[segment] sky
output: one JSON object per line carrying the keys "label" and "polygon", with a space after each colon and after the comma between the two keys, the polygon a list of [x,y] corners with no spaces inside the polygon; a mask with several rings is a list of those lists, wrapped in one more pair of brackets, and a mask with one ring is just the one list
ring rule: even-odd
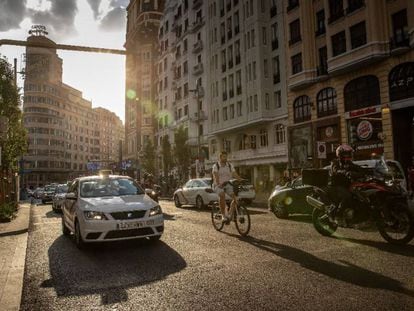
{"label": "sky", "polygon": [[[124,49],[126,25],[126,7],[130,0],[0,0],[0,39],[26,40],[30,26],[40,24],[46,26],[49,38],[59,44],[64,44],[119,49]],[[85,99],[92,101],[92,107],[103,107],[114,112],[124,121],[125,117],[124,109],[125,87],[125,56],[119,55],[57,50],[57,54],[63,59],[63,82],[81,91]],[[0,46],[0,55],[13,64],[13,59],[18,58],[18,72],[25,66],[21,60],[25,51],[25,47]],[[21,77],[19,79],[19,86],[23,86]]]}

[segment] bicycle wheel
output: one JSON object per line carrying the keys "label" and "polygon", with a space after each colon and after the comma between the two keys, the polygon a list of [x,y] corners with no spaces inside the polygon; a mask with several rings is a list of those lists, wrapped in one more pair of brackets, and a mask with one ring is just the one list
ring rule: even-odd
{"label": "bicycle wheel", "polygon": [[218,204],[214,204],[212,205],[211,214],[211,218],[213,226],[217,231],[221,231],[224,225],[224,224],[222,221],[222,214]]}
{"label": "bicycle wheel", "polygon": [[247,208],[243,206],[238,205],[236,210],[234,214],[234,219],[237,230],[241,236],[247,236],[250,230],[251,221],[250,220],[250,216]]}

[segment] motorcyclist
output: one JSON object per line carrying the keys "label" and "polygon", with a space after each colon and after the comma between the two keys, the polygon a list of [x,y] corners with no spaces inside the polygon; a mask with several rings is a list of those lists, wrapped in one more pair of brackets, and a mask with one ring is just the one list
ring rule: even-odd
{"label": "motorcyclist", "polygon": [[364,169],[358,165],[352,162],[353,153],[354,151],[352,147],[346,144],[341,144],[336,150],[336,154],[337,158],[331,162],[330,172],[331,176],[331,184],[333,192],[336,197],[336,202],[335,207],[330,210],[329,214],[333,218],[338,215],[341,215],[347,206],[351,206],[352,202],[352,196],[349,188],[353,179],[362,176],[364,173]]}

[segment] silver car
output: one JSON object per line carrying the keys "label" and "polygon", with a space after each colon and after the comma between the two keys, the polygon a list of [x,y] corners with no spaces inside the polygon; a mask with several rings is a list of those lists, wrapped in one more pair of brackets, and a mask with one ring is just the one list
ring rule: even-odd
{"label": "silver car", "polygon": [[62,226],[63,235],[70,235],[73,231],[76,245],[82,249],[86,243],[143,238],[153,241],[159,240],[164,230],[164,222],[161,208],[157,202],[153,201],[133,179],[126,176],[108,175],[99,175],[79,178],[75,179],[69,188],[63,205]]}
{"label": "silver car", "polygon": [[64,202],[66,194],[68,190],[68,185],[64,184],[60,184],[55,188],[55,192],[53,197],[52,198],[52,208],[54,212],[59,212],[62,210],[62,206]]}

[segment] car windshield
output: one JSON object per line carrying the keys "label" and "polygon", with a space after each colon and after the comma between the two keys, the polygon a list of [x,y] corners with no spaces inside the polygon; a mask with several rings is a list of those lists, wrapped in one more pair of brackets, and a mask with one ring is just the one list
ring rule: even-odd
{"label": "car windshield", "polygon": [[66,193],[68,190],[68,186],[66,185],[61,185],[63,186],[58,186],[56,189],[56,193]]}
{"label": "car windshield", "polygon": [[96,179],[88,179],[80,182],[80,196],[86,198],[99,197],[116,196],[133,195],[137,195],[144,194],[143,189],[131,179],[127,178],[101,178],[97,177]]}

